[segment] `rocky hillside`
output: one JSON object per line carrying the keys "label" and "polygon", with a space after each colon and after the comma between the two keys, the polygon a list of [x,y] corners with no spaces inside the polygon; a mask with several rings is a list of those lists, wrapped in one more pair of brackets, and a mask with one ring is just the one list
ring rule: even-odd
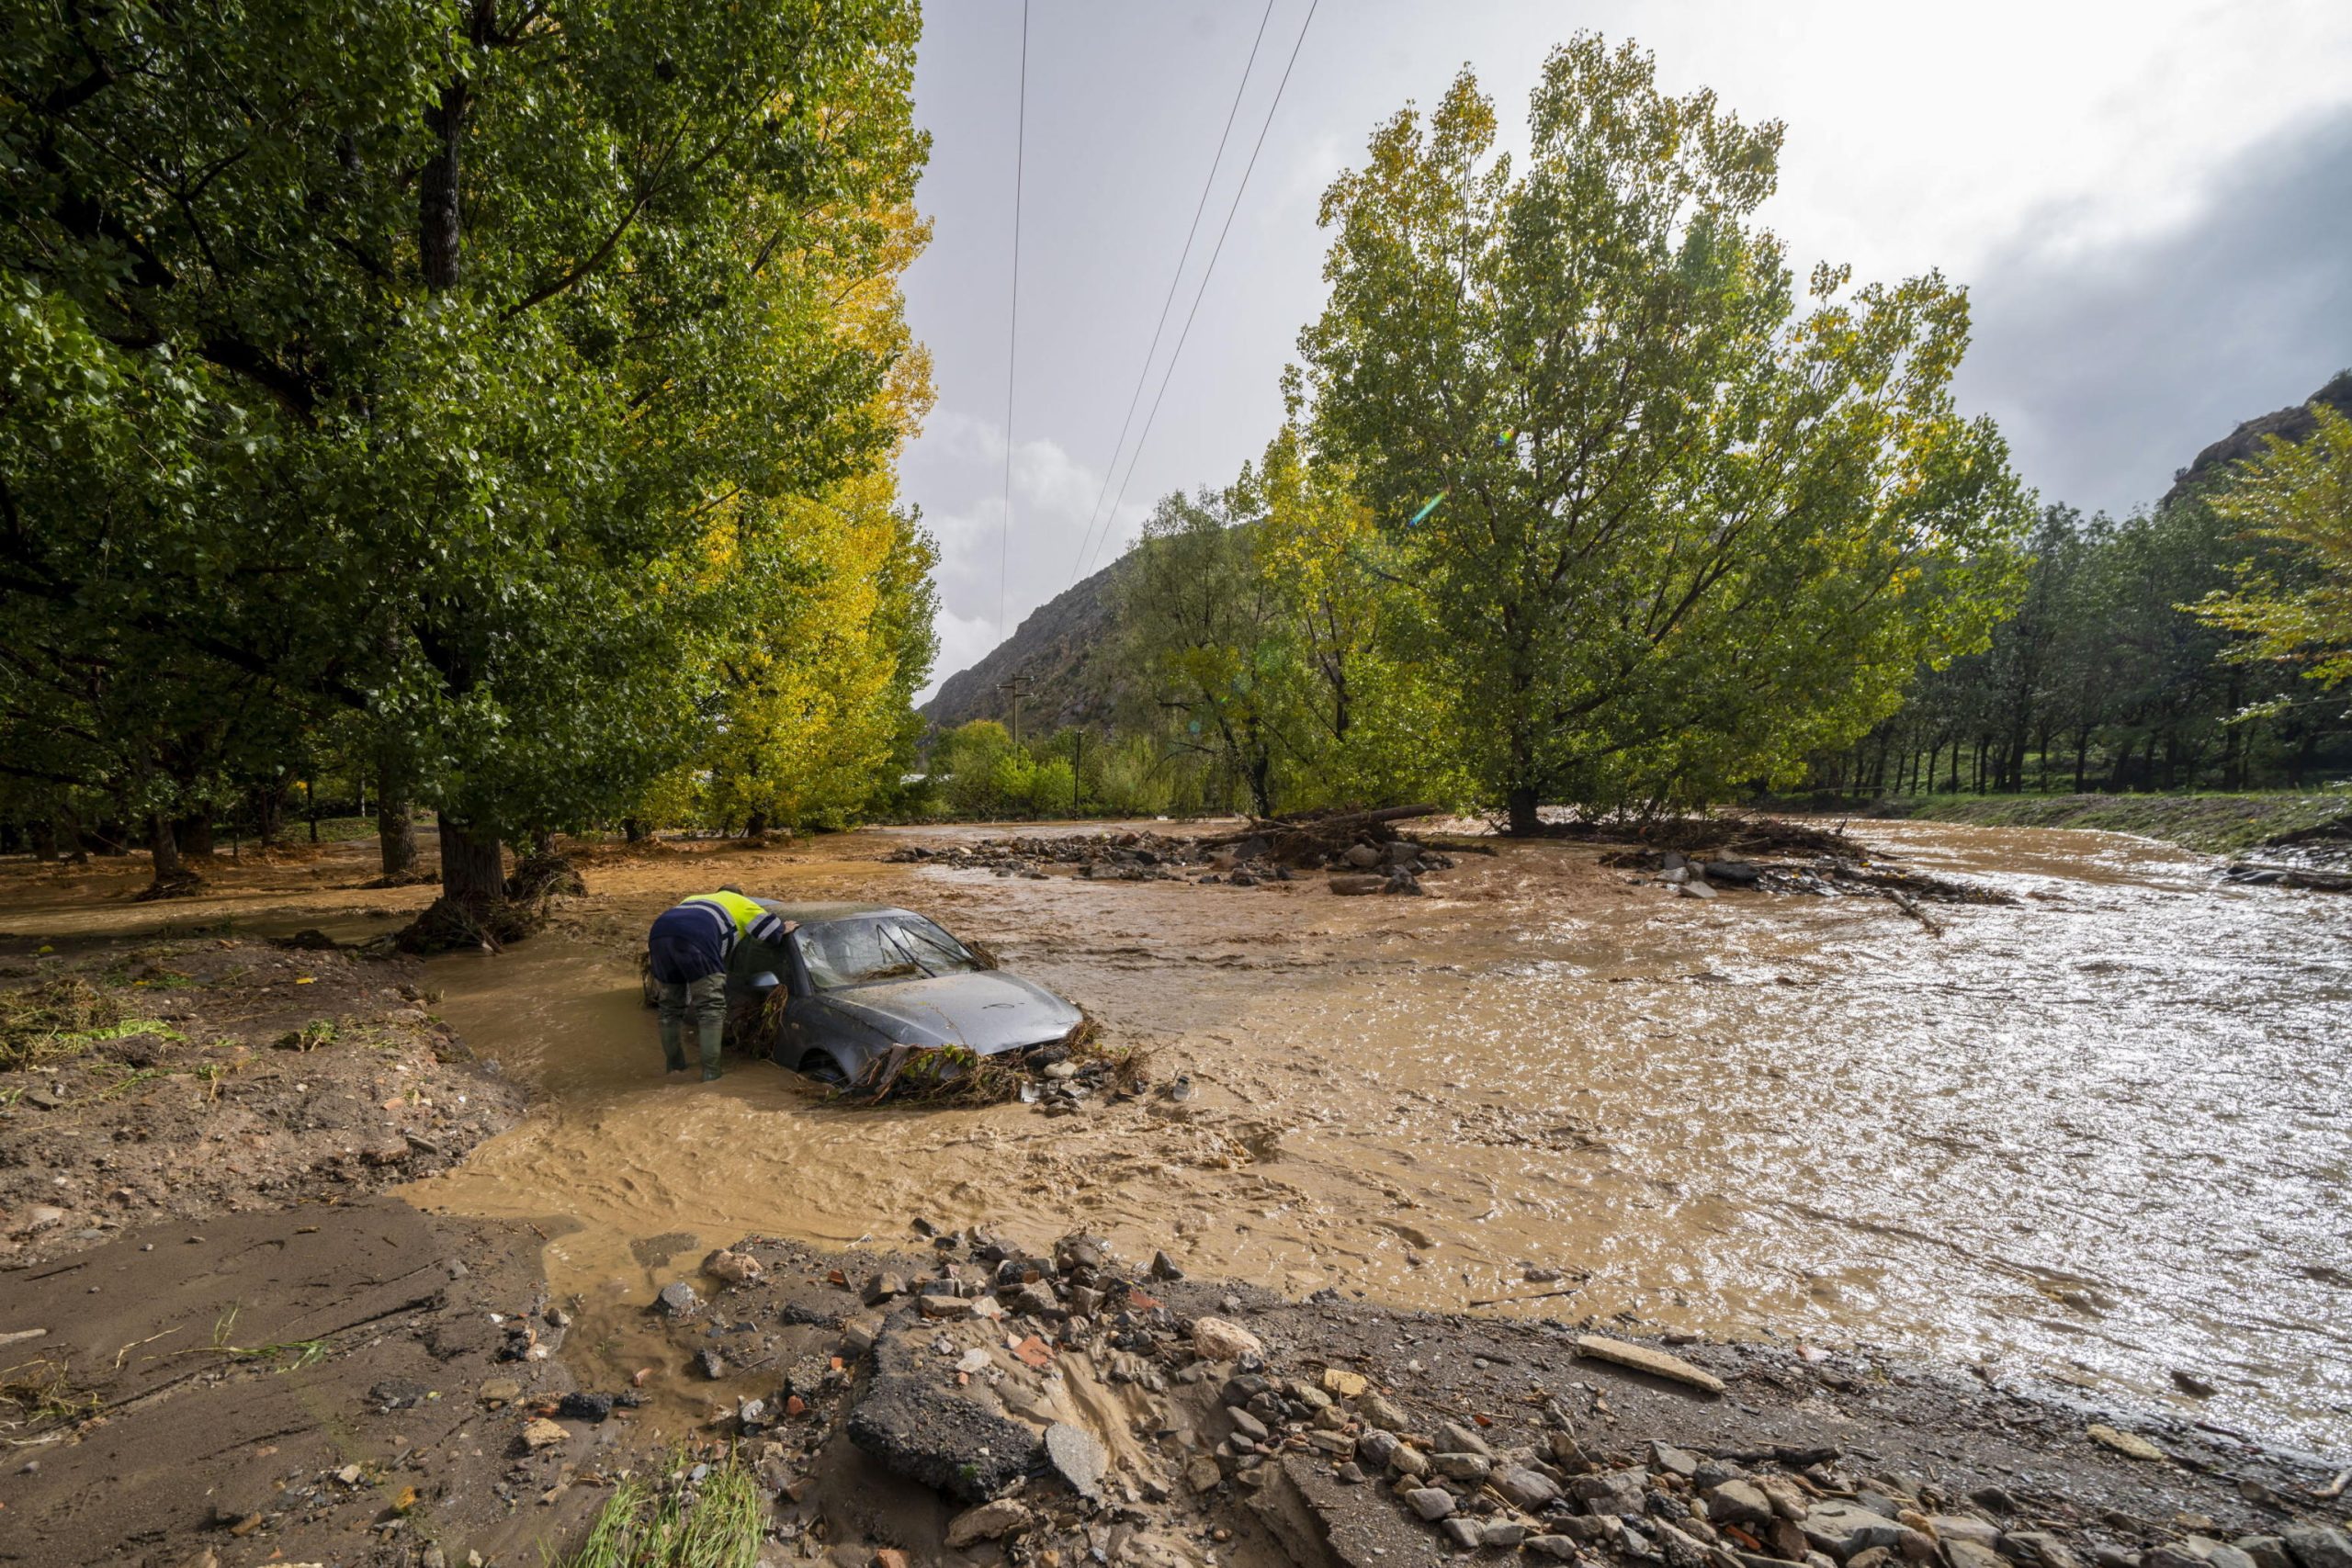
{"label": "rocky hillside", "polygon": [[1083,580],[1031,614],[1009,637],[975,664],[948,678],[921,711],[936,728],[946,729],[980,717],[1011,723],[1012,694],[999,688],[1017,675],[1028,678],[1022,700],[1023,730],[1033,737],[1076,726],[1108,730],[1121,694],[1112,589],[1124,559]]}
{"label": "rocky hillside", "polygon": [[2228,435],[2201,450],[2190,466],[2177,472],[2175,483],[2164,497],[2162,504],[2171,505],[2210,479],[2217,477],[2228,466],[2258,455],[2267,437],[2275,435],[2290,442],[2301,442],[2316,427],[2312,406],[2324,403],[2348,416],[2352,416],[2352,369],[2339,373],[2305,401],[2241,423]]}

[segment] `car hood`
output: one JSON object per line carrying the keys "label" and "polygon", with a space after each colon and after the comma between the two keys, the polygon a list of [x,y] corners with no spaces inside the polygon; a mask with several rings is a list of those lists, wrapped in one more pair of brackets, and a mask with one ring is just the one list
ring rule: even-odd
{"label": "car hood", "polygon": [[825,1006],[884,1033],[893,1042],[921,1045],[960,1044],[984,1055],[1058,1040],[1081,1020],[1078,1008],[1033,983],[1001,972],[978,972],[920,979],[886,982],[822,993]]}

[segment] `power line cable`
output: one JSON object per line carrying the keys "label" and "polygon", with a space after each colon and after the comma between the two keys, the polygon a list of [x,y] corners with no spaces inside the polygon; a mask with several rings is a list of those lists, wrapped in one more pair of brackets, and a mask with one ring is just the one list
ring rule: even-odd
{"label": "power line cable", "polygon": [[1025,74],[1029,14],[1029,0],[1023,0],[1019,76],[1016,146],[1016,184],[1012,249],[1012,270],[1009,321],[1003,496],[1003,513],[1001,527],[999,636],[1009,635],[1005,624],[1009,559],[1009,537],[1012,515],[1011,494],[1013,457],[1012,434],[1017,344],[1017,328],[1022,201],[1025,158]]}
{"label": "power line cable", "polygon": [[1172,375],[1186,342],[1267,135],[1320,0],[1312,0],[1294,46],[1217,240],[1204,269],[1184,326],[1173,350],[1126,471],[1096,547],[1096,557],[1110,536],[1112,521],[1132,479]]}
{"label": "power line cable", "polygon": [[1208,199],[1276,1],[1268,0],[1227,118],[1176,266],[1173,273],[1146,358],[1139,368],[1137,380],[1102,481],[1074,558],[1070,580],[1074,584],[1080,565],[1086,559],[1103,500],[1107,495],[1146,384]]}

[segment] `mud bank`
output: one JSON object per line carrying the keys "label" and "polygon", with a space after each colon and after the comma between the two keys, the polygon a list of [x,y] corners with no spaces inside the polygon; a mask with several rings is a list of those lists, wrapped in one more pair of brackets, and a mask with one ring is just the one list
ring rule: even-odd
{"label": "mud bank", "polygon": [[[2190,1423],[2142,1424],[2100,1438],[2091,1412],[1863,1348],[1676,1344],[1665,1378],[1595,1357],[1588,1324],[1396,1312],[1351,1301],[1294,1302],[1249,1285],[1156,1278],[1092,1238],[1067,1237],[1044,1258],[980,1236],[910,1237],[903,1251],[832,1253],[747,1237],[723,1258],[664,1266],[661,1304],[602,1323],[545,1290],[529,1227],[438,1220],[379,1197],[349,1207],[222,1218],[199,1247],[163,1229],[0,1276],[0,1321],[51,1323],[46,1351],[82,1372],[74,1410],[51,1410],[11,1432],[0,1562],[264,1568],[270,1562],[529,1568],[576,1545],[616,1483],[733,1458],[756,1474],[764,1524],[759,1561],[835,1566],[1125,1563],[1373,1568],[1453,1560],[1717,1568],[1926,1563],[1937,1568],[2244,1568],[2231,1550],[2274,1568],[2336,1568],[2344,1505],[2311,1496],[2322,1472]],[[1641,1356],[1614,1324],[1604,1354]]]}
{"label": "mud bank", "polygon": [[453,1032],[429,1011],[419,966],[228,936],[121,942],[11,943],[0,951],[0,1267],[41,1260],[165,1217],[195,1224],[219,1213],[305,1203],[338,1203],[445,1168],[522,1116],[523,1090],[474,1061]]}
{"label": "mud bank", "polygon": [[1860,808],[1858,814],[1871,818],[1953,822],[1992,827],[2075,829],[2136,834],[2210,853],[2227,854],[2291,847],[2330,850],[2330,859],[2352,855],[2352,801],[2342,793],[2301,795],[2280,792],[2247,795],[1939,795],[1881,800]]}

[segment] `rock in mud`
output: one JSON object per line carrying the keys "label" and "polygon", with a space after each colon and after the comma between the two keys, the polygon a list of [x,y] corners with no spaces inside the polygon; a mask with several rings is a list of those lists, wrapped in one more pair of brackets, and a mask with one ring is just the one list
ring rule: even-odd
{"label": "rock in mud", "polygon": [[2147,1461],[2162,1461],[2166,1457],[2163,1450],[2148,1439],[2137,1434],[2122,1431],[2109,1426],[2094,1423],[2087,1427],[2087,1434],[2092,1439],[2108,1448],[2135,1460]]}
{"label": "rock in mud", "polygon": [[1409,1489],[1402,1494],[1403,1500],[1425,1520],[1435,1521],[1453,1514],[1455,1504],[1453,1494],[1439,1488],[1427,1487]]}
{"label": "rock in mud", "polygon": [[763,1275],[762,1266],[749,1254],[724,1248],[712,1252],[705,1258],[702,1268],[704,1273],[729,1284],[743,1284],[757,1282]]}
{"label": "rock in mud", "polygon": [[1758,1486],[1744,1478],[1723,1482],[1705,1493],[1709,1519],[1744,1525],[1768,1524],[1773,1516],[1770,1500]]}
{"label": "rock in mud", "polygon": [[1005,1499],[984,1504],[957,1516],[947,1524],[944,1542],[952,1549],[960,1550],[982,1540],[995,1540],[1027,1526],[1032,1517],[1029,1508],[1015,1501]]}
{"label": "rock in mud", "polygon": [[876,1373],[847,1420],[851,1441],[891,1470],[970,1505],[989,1502],[1027,1476],[1040,1446],[1034,1431],[944,1386],[926,1362],[927,1330],[919,1323],[900,1319],[888,1323],[875,1348]]}
{"label": "rock in mud", "polygon": [[1466,1452],[1492,1458],[1492,1451],[1486,1440],[1474,1427],[1449,1420],[1439,1424],[1436,1441],[1438,1449],[1444,1452]]}
{"label": "rock in mud", "polygon": [[654,1310],[660,1314],[673,1318],[686,1318],[700,1309],[700,1299],[691,1285],[684,1281],[675,1281],[662,1288],[655,1298]]}
{"label": "rock in mud", "polygon": [[1047,1428],[1043,1441],[1047,1461],[1065,1483],[1080,1496],[1096,1497],[1109,1460],[1102,1446],[1091,1434],[1069,1423],[1057,1422]]}
{"label": "rock in mud", "polygon": [[1333,874],[1329,880],[1329,888],[1334,895],[1346,897],[1376,895],[1387,886],[1387,878],[1382,875],[1364,874]]}
{"label": "rock in mud", "polygon": [[2352,1542],[2343,1531],[2316,1527],[2288,1528],[2280,1532],[2287,1552],[2301,1568],[2352,1568]]}
{"label": "rock in mud", "polygon": [[1521,1466],[1509,1466],[1493,1474],[1490,1483],[1496,1491],[1516,1506],[1532,1512],[1539,1512],[1561,1495],[1559,1485],[1538,1472]]}
{"label": "rock in mud", "polygon": [[1634,1468],[1576,1478],[1570,1484],[1575,1496],[1585,1504],[1589,1512],[1597,1516],[1640,1516],[1645,1510],[1645,1472]]}
{"label": "rock in mud", "polygon": [[[2080,1568],[2077,1557],[2057,1536],[2042,1530],[2008,1531],[2001,1538],[2000,1548],[2005,1556],[2037,1568]],[[2346,1563],[2339,1568],[2352,1568],[2352,1563]]]}
{"label": "rock in mud", "polygon": [[1431,1468],[1445,1477],[1474,1486],[1486,1483],[1492,1469],[1492,1461],[1487,1455],[1464,1451],[1440,1451],[1430,1457]]}
{"label": "rock in mud", "polygon": [[565,1428],[551,1420],[543,1417],[532,1419],[521,1429],[520,1439],[525,1448],[534,1452],[563,1443],[570,1437]]}
{"label": "rock in mud", "polygon": [[1192,1333],[1192,1341],[1195,1352],[1204,1359],[1215,1361],[1237,1360],[1246,1357],[1263,1357],[1265,1348],[1262,1341],[1249,1330],[1227,1320],[1212,1316],[1204,1316],[1195,1320]]}
{"label": "rock in mud", "polygon": [[1904,1528],[1895,1521],[1859,1506],[1830,1498],[1813,1503],[1801,1527],[1805,1540],[1841,1563],[1857,1553],[1871,1548],[1896,1549]]}
{"label": "rock in mud", "polygon": [[727,1372],[727,1363],[721,1353],[714,1348],[705,1348],[697,1352],[696,1359],[697,1368],[704,1378],[714,1381],[723,1378]]}
{"label": "rock in mud", "polygon": [[1662,1351],[1629,1342],[1587,1334],[1575,1341],[1579,1354],[1704,1390],[1721,1395],[1725,1386],[1720,1379],[1683,1359]]}

